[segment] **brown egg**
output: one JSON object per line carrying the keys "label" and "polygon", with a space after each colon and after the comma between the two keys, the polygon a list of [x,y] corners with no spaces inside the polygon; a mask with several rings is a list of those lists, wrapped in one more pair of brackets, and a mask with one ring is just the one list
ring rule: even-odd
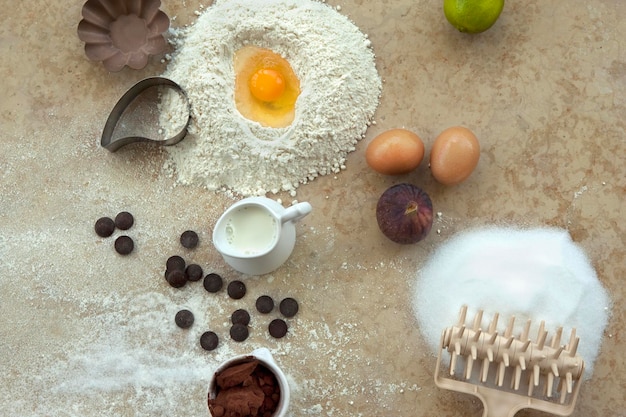
{"label": "brown egg", "polygon": [[373,139],[369,144],[366,150],[366,162],[371,168],[380,173],[388,175],[399,175],[408,173],[416,169],[422,161],[424,154],[424,145],[421,139],[414,133],[405,129],[392,129],[382,133]]}
{"label": "brown egg", "polygon": [[456,126],[446,129],[436,138],[433,144],[430,157],[430,166],[432,174],[437,181],[445,185],[455,185],[460,183],[469,177],[478,164],[480,153],[480,146],[477,138],[468,128]]}

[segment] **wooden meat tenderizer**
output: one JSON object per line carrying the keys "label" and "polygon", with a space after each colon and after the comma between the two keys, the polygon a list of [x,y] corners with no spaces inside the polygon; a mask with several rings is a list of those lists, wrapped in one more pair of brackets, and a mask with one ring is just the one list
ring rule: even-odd
{"label": "wooden meat tenderizer", "polygon": [[[558,327],[550,343],[546,344],[547,334],[542,320],[536,341],[529,340],[530,319],[526,323],[519,337],[512,336],[515,317],[511,317],[503,334],[497,332],[498,314],[495,314],[487,329],[482,329],[483,310],[478,311],[470,328],[466,326],[467,306],[462,306],[458,324],[443,331],[435,373],[435,382],[438,387],[474,395],[480,398],[484,406],[483,417],[513,417],[517,411],[525,408],[534,409],[561,416],[569,416],[574,410],[584,371],[584,361],[576,352],[579,340],[573,328],[568,345],[559,345],[563,329]],[[450,363],[448,372],[439,373],[444,349],[449,352]]]}

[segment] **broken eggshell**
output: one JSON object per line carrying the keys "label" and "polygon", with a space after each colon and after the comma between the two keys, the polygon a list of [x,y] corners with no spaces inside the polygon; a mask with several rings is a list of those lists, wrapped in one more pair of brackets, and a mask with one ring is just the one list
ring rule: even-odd
{"label": "broken eggshell", "polygon": [[85,54],[90,60],[101,61],[107,70],[113,72],[120,71],[126,66],[135,69],[142,69],[147,65],[149,56],[164,52],[168,45],[162,33],[168,30],[170,22],[169,18],[163,11],[159,10],[161,0],[89,0],[83,5],[82,12],[83,17],[78,26],[78,37],[85,42]]}

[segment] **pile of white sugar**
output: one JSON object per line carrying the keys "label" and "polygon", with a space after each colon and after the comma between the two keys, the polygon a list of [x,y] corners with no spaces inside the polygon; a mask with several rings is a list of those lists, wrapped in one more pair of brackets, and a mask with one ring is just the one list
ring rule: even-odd
{"label": "pile of white sugar", "polygon": [[[181,30],[173,40],[176,50],[163,76],[173,79],[184,89],[190,101],[192,120],[187,137],[180,143],[167,149],[169,157],[164,170],[183,184],[202,186],[212,190],[222,190],[246,196],[287,191],[294,195],[297,187],[320,176],[338,172],[345,168],[345,158],[363,136],[379,103],[381,80],[376,69],[370,41],[349,19],[323,3],[307,0],[230,0],[217,1],[203,12],[192,26]],[[280,55],[289,62],[300,81],[301,93],[297,101],[294,122],[286,128],[265,127],[257,122],[246,119],[237,110],[234,99],[235,77],[232,54],[247,44],[269,49]],[[169,120],[177,120],[176,115],[181,113],[180,105],[169,105],[166,100],[162,106],[162,127],[167,132]]]}
{"label": "pile of white sugar", "polygon": [[515,315],[518,328],[515,334],[519,334],[522,326],[528,319],[532,320],[531,337],[536,338],[536,331],[543,319],[550,339],[559,326],[563,327],[564,343],[569,340],[570,331],[573,327],[580,338],[578,353],[585,361],[587,379],[592,375],[594,362],[599,351],[610,308],[610,300],[583,250],[575,244],[565,230],[548,228],[532,229],[489,228],[465,232],[451,239],[439,248],[419,272],[414,290],[414,309],[421,331],[435,354],[439,352],[441,333],[446,328],[457,324],[461,307],[468,305],[467,321],[471,322],[477,310],[484,309],[483,325],[489,322],[495,312],[500,313],[500,327],[505,327],[510,317]]}

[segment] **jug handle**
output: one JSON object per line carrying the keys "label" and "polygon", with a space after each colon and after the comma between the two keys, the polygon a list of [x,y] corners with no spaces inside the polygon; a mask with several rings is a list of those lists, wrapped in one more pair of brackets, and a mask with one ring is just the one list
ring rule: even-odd
{"label": "jug handle", "polygon": [[257,348],[250,354],[254,356],[262,359],[269,363],[275,364],[273,357],[268,349],[264,347],[260,348]]}
{"label": "jug handle", "polygon": [[281,225],[289,221],[296,221],[304,217],[312,211],[312,206],[307,202],[300,202],[285,209],[285,210],[281,216]]}

